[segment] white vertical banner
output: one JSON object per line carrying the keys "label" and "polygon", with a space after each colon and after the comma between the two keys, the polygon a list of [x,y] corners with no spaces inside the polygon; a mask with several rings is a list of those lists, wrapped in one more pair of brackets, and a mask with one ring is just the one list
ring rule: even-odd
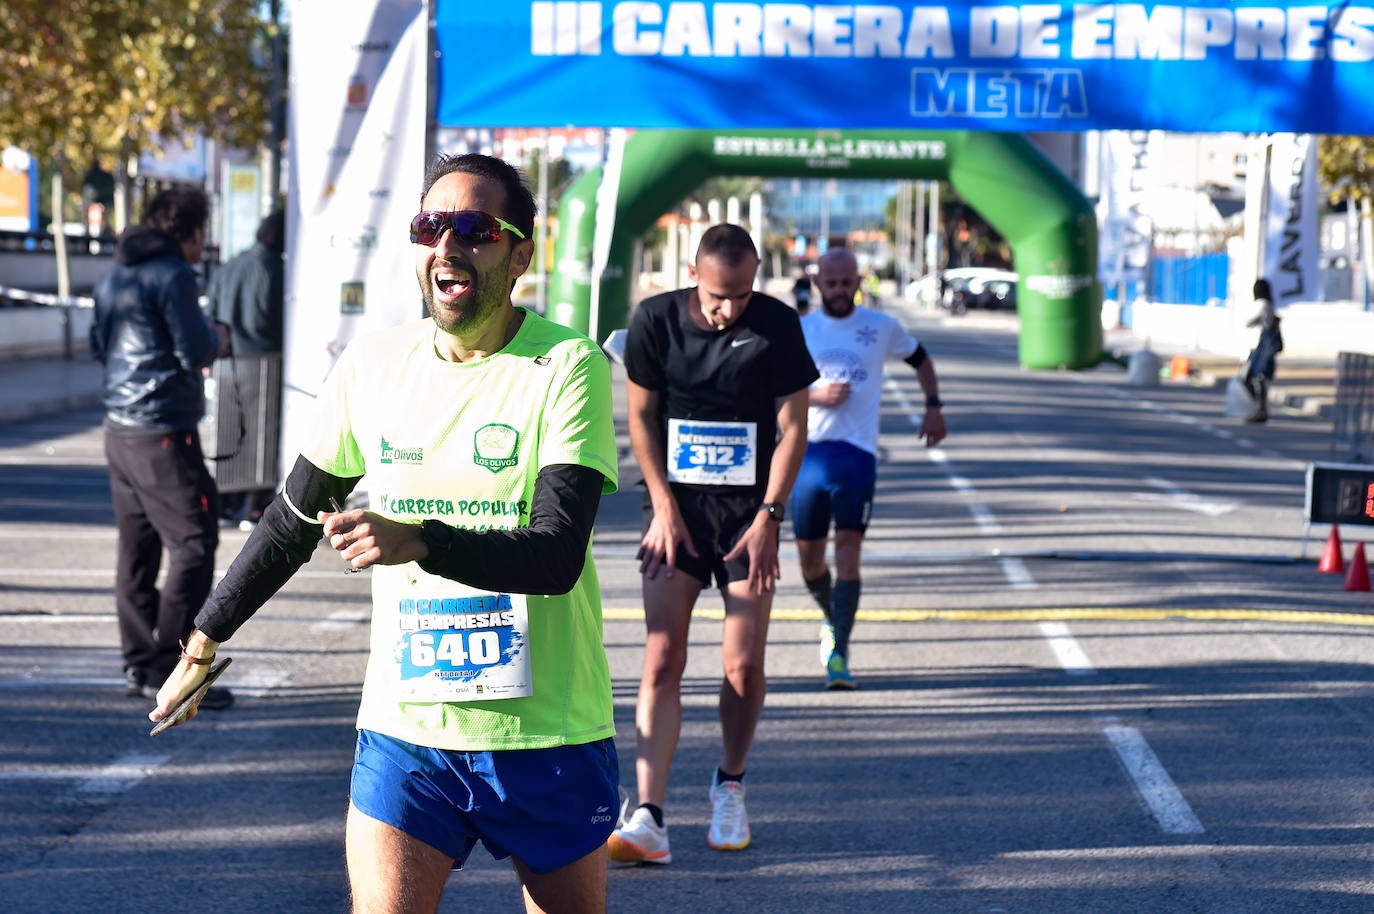
{"label": "white vertical banner", "polygon": [[428,102],[428,19],[425,0],[293,0],[291,7],[288,232],[287,240],[282,421],[283,463],[288,469],[298,451],[296,437],[325,376],[350,340],[361,333],[424,316],[408,234],[409,219],[418,211],[425,161]]}
{"label": "white vertical banner", "polygon": [[1265,252],[1263,274],[1271,283],[1276,308],[1294,302],[1319,300],[1321,295],[1319,266],[1317,148],[1316,136],[1308,134],[1275,134],[1270,137],[1269,172],[1266,188],[1268,196],[1264,234]]}
{"label": "white vertical banner", "polygon": [[608,151],[596,197],[596,218],[594,229],[591,276],[589,327],[588,337],[596,341],[598,336],[600,300],[602,279],[609,269],[620,269],[608,266],[613,227],[616,221],[616,210],[624,156],[624,145],[628,135],[625,129],[613,128],[607,133]]}
{"label": "white vertical banner", "polygon": [[1102,134],[1101,192],[1098,205],[1099,235],[1099,275],[1108,296],[1126,295],[1122,305],[1144,292],[1151,248],[1152,220],[1150,212],[1150,195],[1158,186],[1162,134],[1158,131],[1107,131]]}

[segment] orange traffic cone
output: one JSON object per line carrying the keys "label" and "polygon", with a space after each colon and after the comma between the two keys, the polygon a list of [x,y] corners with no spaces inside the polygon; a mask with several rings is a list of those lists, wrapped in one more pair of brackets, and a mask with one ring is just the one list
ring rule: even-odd
{"label": "orange traffic cone", "polygon": [[1191,372],[1191,366],[1189,358],[1183,354],[1177,354],[1170,360],[1170,379],[1173,381],[1183,381],[1189,379]]}
{"label": "orange traffic cone", "polygon": [[1371,583],[1364,550],[1364,546],[1361,541],[1355,547],[1344,587],[1345,591],[1371,591]]}
{"label": "orange traffic cone", "polygon": [[1340,574],[1345,573],[1346,569],[1343,558],[1338,526],[1333,524],[1318,567],[1319,573]]}

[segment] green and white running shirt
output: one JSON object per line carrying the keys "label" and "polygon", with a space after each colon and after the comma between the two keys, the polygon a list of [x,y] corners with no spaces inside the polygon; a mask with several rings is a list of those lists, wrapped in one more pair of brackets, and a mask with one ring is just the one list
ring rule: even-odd
{"label": "green and white running shirt", "polygon": [[[549,464],[577,464],[602,473],[607,494],[617,488],[617,467],[608,363],[596,343],[528,311],[515,337],[502,351],[470,363],[447,362],[435,353],[436,326],[428,318],[354,340],[339,359],[319,399],[317,425],[301,454],[322,470],[343,477],[366,475],[372,512],[416,525],[429,517],[470,531],[527,527],[538,470]],[[423,571],[416,563],[373,567],[373,634],[357,726],[428,747],[467,751],[543,748],[589,742],[614,735],[609,673],[604,649],[599,585],[589,543],[584,570],[570,593],[554,596],[485,593]]]}

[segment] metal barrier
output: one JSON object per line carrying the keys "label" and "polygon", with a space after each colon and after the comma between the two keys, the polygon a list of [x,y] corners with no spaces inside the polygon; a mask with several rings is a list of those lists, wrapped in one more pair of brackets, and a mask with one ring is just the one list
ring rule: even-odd
{"label": "metal barrier", "polygon": [[1374,355],[1363,353],[1339,352],[1337,358],[1337,366],[1331,447],[1331,457],[1350,463],[1374,463]]}
{"label": "metal barrier", "polygon": [[210,377],[205,380],[206,413],[200,424],[207,465],[221,492],[231,493],[275,489],[279,480],[281,377],[282,355],[272,354],[261,356],[237,356],[215,361]]}

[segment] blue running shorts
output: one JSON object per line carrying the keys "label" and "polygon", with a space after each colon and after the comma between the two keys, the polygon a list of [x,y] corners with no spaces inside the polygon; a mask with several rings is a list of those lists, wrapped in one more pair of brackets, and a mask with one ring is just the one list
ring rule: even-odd
{"label": "blue running shorts", "polygon": [[849,443],[840,441],[809,442],[793,491],[790,508],[795,538],[801,540],[818,540],[827,538],[832,519],[837,530],[852,530],[865,532],[870,520],[876,482],[876,459],[874,455]]}
{"label": "blue running shorts", "polygon": [[546,749],[464,752],[422,747],[368,730],[359,731],[351,784],[351,803],[359,812],[394,827],[454,858],[454,869],[460,869],[479,839],[497,861],[512,855],[537,874],[549,873],[580,859],[605,844],[617,821],[619,798],[619,765],[613,739]]}

